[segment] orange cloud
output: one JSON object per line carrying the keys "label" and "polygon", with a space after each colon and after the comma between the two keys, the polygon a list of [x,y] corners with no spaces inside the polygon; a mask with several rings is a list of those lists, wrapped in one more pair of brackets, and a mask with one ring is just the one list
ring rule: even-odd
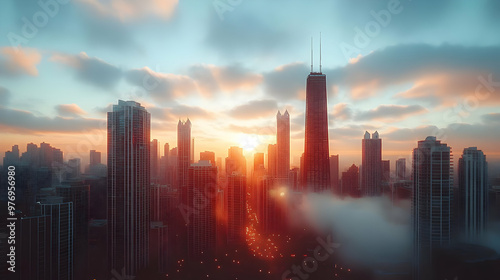
{"label": "orange cloud", "polygon": [[38,71],[36,67],[41,60],[41,55],[36,49],[24,48],[20,48],[4,47],[0,49],[0,75],[5,74],[11,76],[15,76],[25,74],[33,76],[38,76]]}
{"label": "orange cloud", "polygon": [[104,1],[102,0],[77,0],[83,5],[89,8],[93,11],[104,17],[112,17],[117,18],[122,21],[126,21],[146,17],[152,15],[158,16],[164,18],[170,18],[174,12],[178,4],[178,0],[127,0],[129,1],[117,0]]}

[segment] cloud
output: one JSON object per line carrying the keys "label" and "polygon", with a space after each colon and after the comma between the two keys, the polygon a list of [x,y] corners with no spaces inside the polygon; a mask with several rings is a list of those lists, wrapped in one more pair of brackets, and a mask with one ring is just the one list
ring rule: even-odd
{"label": "cloud", "polygon": [[365,131],[368,130],[372,131],[378,129],[377,127],[370,125],[366,124],[363,124],[359,125],[350,125],[342,127],[334,128],[329,129],[329,135],[330,139],[344,138],[351,139],[357,139],[361,140]]}
{"label": "cloud", "polygon": [[213,118],[212,114],[209,112],[200,107],[183,105],[177,105],[169,109],[170,114],[174,117],[179,118],[185,117],[190,118],[201,118],[208,119]]}
{"label": "cloud", "polygon": [[261,74],[254,73],[249,69],[244,67],[240,64],[234,64],[227,66],[221,66],[198,64],[190,67],[187,74],[195,80],[199,91],[205,95],[209,96],[214,94],[216,92],[221,91],[232,92],[239,89],[252,89],[261,82],[262,78]]}
{"label": "cloud", "polygon": [[229,111],[227,114],[235,118],[244,119],[249,119],[262,117],[266,117],[272,114],[277,113],[277,103],[275,100],[271,100],[267,99],[268,100],[257,100],[251,101],[245,104],[237,106]]}
{"label": "cloud", "polygon": [[82,133],[86,131],[96,130],[101,128],[102,124],[105,120],[77,117],[79,118],[74,118],[56,117],[52,118],[41,116],[36,116],[31,112],[0,107],[0,126],[3,131],[22,134],[35,134],[47,132],[74,133]]}
{"label": "cloud", "polygon": [[355,119],[359,121],[372,120],[383,120],[389,122],[399,121],[409,116],[426,112],[426,109],[419,105],[381,105],[376,108],[372,110],[361,112],[356,115]]}
{"label": "cloud", "polygon": [[337,120],[348,120],[352,118],[352,111],[346,103],[337,103],[333,108],[332,116],[334,121]]}
{"label": "cloud", "polygon": [[237,13],[224,13],[225,19],[221,20],[216,12],[212,13],[208,25],[208,30],[206,40],[207,45],[219,52],[227,58],[231,58],[240,54],[249,55],[270,55],[275,51],[279,51],[280,47],[288,45],[291,40],[290,33],[280,29],[280,26],[272,22],[272,18],[268,18],[262,15],[262,7],[258,6],[259,11],[254,13],[250,12],[251,6],[246,6],[246,10],[240,8]]}
{"label": "cloud", "polygon": [[154,100],[163,102],[173,100],[175,97],[184,96],[197,91],[196,85],[194,80],[188,76],[156,72],[147,67],[142,67],[144,68],[128,70],[125,74],[125,79],[131,84],[146,90]]}
{"label": "cloud", "polygon": [[482,115],[481,117],[484,123],[499,123],[500,125],[500,113],[490,113],[488,114]]}
{"label": "cloud", "polygon": [[[246,134],[251,134],[268,136],[272,136],[276,134],[276,128],[271,126],[257,126],[259,125],[251,126],[243,126],[230,124],[228,128],[233,131],[236,132],[240,132]],[[266,143],[266,141],[259,141],[262,143]]]}
{"label": "cloud", "polygon": [[9,90],[5,88],[0,86],[0,106],[4,106],[8,105],[10,101],[10,97],[11,95]]}
{"label": "cloud", "polygon": [[68,117],[79,117],[86,114],[87,113],[76,104],[60,104],[62,105],[57,105],[55,108],[59,116]]}
{"label": "cloud", "polygon": [[102,17],[113,17],[122,21],[126,21],[138,19],[151,16],[157,16],[163,18],[170,18],[174,12],[178,4],[178,0],[129,0],[125,1],[117,0],[77,0],[77,2],[87,8],[92,12],[99,14]]}
{"label": "cloud", "polygon": [[75,71],[76,77],[82,81],[101,88],[108,90],[114,87],[122,77],[122,70],[117,67],[106,62],[98,58],[88,56],[85,52],[82,52],[77,55],[71,55],[59,53],[53,55],[49,60],[68,66]]}
{"label": "cloud", "polygon": [[[482,96],[487,95],[487,90],[499,87],[497,82],[500,78],[500,65],[490,58],[500,56],[500,46],[476,47],[468,47],[445,44],[437,46],[422,44],[409,44],[407,45],[397,45],[375,51],[361,58],[355,64],[347,64],[343,67],[324,71],[332,84],[337,85],[349,91],[352,98],[357,100],[374,96],[381,94],[382,90],[395,85],[410,85],[411,88],[398,94],[398,97],[412,100],[418,98],[428,98],[437,97],[440,102],[450,102],[476,95],[475,91],[479,84],[483,84],[481,91]],[[489,94],[488,101],[500,102],[500,95]]]}
{"label": "cloud", "polygon": [[15,77],[23,75],[38,76],[38,71],[36,66],[40,63],[42,57],[40,53],[35,49],[25,48],[20,48],[4,47],[0,49],[0,76]]}
{"label": "cloud", "polygon": [[280,100],[286,100],[300,98],[305,91],[305,87],[306,83],[305,78],[309,72],[305,64],[301,63],[290,63],[292,64],[283,65],[270,72],[264,74],[264,89],[267,95],[272,96]]}
{"label": "cloud", "polygon": [[326,231],[334,236],[334,241],[341,244],[338,251],[346,259],[364,263],[366,265],[374,266],[381,262],[394,261],[409,261],[411,256],[410,201],[404,201],[394,206],[388,197],[354,199],[350,198],[343,199],[317,194],[311,194],[305,197],[303,208],[306,220],[320,231]]}

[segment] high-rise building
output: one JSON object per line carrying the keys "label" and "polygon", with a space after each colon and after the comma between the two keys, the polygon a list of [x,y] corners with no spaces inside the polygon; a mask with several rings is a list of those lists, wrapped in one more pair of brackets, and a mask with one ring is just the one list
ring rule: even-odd
{"label": "high-rise building", "polygon": [[73,223],[74,221],[73,202],[63,202],[62,197],[46,197],[40,202],[41,212],[42,216],[51,216],[51,242],[52,246],[51,255],[51,267],[47,269],[52,270],[52,279],[73,280],[74,274],[74,232]]}
{"label": "high-rise building", "polygon": [[101,152],[99,152],[95,150],[90,150],[90,167],[97,165],[97,164],[101,164]]}
{"label": "high-rise building", "polygon": [[349,170],[342,172],[341,187],[341,193],[343,196],[360,197],[361,193],[359,187],[360,187],[359,182],[359,169],[355,164],[351,164],[353,165],[347,169]]}
{"label": "high-rise building", "polygon": [[[39,216],[25,217],[21,217],[20,220],[16,238],[19,240],[18,251],[15,253],[23,257],[18,260],[18,266],[17,270],[20,278],[15,278],[13,279],[28,280],[36,279],[47,280],[56,279],[53,269],[52,262],[54,261],[51,254],[53,249],[50,245],[52,241],[52,217],[49,215],[37,215]],[[8,240],[6,236],[4,240]]]}
{"label": "high-rise building", "polygon": [[307,76],[306,93],[305,139],[304,160],[304,169],[301,176],[303,187],[310,191],[317,192],[321,192],[330,189],[329,145],[328,130],[327,90],[326,87],[326,75],[320,72],[313,72],[311,67],[311,73]]}
{"label": "high-rise building", "polygon": [[189,169],[189,182],[187,188],[187,197],[190,198],[186,201],[188,209],[196,209],[197,211],[188,216],[187,229],[187,241],[188,257],[192,260],[213,258],[216,246],[216,204],[217,182],[217,168],[213,166],[207,161],[200,161],[191,165]]}
{"label": "high-rise building", "polygon": [[244,156],[243,155],[243,149],[238,147],[233,146],[229,148],[228,152],[228,156],[226,159],[225,170],[226,168],[226,175],[229,176],[233,174],[234,172],[242,174],[244,176],[246,176],[246,160]]}
{"label": "high-rise building", "polygon": [[56,191],[57,195],[63,198],[63,202],[72,202],[74,218],[73,219],[73,235],[74,269],[75,271],[74,280],[84,280],[88,279],[87,273],[88,271],[88,234],[89,212],[89,196],[90,186],[79,180],[63,181],[60,185],[56,186]]}
{"label": "high-rise building", "polygon": [[227,219],[228,227],[228,244],[241,245],[243,244],[245,240],[246,215],[246,177],[240,174],[234,174],[229,176],[228,175],[227,195],[228,221]]}
{"label": "high-rise building", "polygon": [[273,177],[271,178],[276,178],[277,174],[277,157],[276,144],[269,144],[268,147],[268,176]]}
{"label": "high-rise building", "polygon": [[398,158],[396,162],[396,174],[397,180],[405,180],[406,178],[406,159],[404,158]]}
{"label": "high-rise building", "polygon": [[458,212],[460,234],[463,234],[465,239],[470,242],[477,242],[479,238],[484,237],[488,221],[488,203],[489,199],[488,184],[488,177],[486,157],[483,152],[475,147],[464,148],[463,153],[458,163],[459,195],[459,214]]}
{"label": "high-rise building", "polygon": [[160,153],[159,148],[159,143],[157,139],[153,139],[150,143],[150,173],[151,181],[156,182],[159,178],[159,157]]}
{"label": "high-rise building", "polygon": [[264,153],[255,153],[254,156],[254,172],[262,168],[263,170],[264,166]]}
{"label": "high-rise building", "polygon": [[178,187],[183,188],[187,185],[189,177],[188,170],[191,163],[191,123],[188,118],[187,121],[183,122],[180,119],[178,123],[177,134],[177,157],[178,163],[177,167],[178,171]]}
{"label": "high-rise building", "polygon": [[418,142],[418,147],[413,150],[413,174],[412,219],[414,244],[414,279],[431,279],[433,256],[436,250],[450,245],[452,241],[453,195],[453,178],[451,162],[451,148],[446,145],[432,136],[428,136],[425,140]]}
{"label": "high-rise building", "polygon": [[6,167],[12,165],[16,166],[19,163],[20,159],[19,149],[18,145],[14,145],[13,147],[12,145],[12,151],[7,151],[5,152],[5,156],[3,159],[3,166]]}
{"label": "high-rise building", "polygon": [[150,225],[149,207],[150,199],[150,113],[137,102],[120,100],[118,104],[113,106],[113,112],[108,112],[108,234],[108,272],[125,270],[126,275],[135,276],[137,272],[148,265],[148,257],[149,241],[148,236]]}
{"label": "high-rise building", "polygon": [[209,162],[213,165],[211,166],[216,166],[215,155],[215,153],[210,151],[203,151],[205,152],[200,152],[200,161],[211,161]]}
{"label": "high-rise building", "polygon": [[339,179],[339,156],[338,154],[336,155],[331,155],[329,159],[330,163],[330,175],[331,189],[333,193],[337,194],[341,194],[341,191]]}
{"label": "high-rise building", "polygon": [[276,117],[277,119],[277,127],[276,162],[276,175],[281,183],[288,183],[288,179],[290,168],[290,117],[287,109],[282,116],[279,110]]}
{"label": "high-rise building", "polygon": [[370,134],[365,131],[364,138],[362,141],[362,155],[361,178],[361,191],[363,196],[374,196],[381,195],[382,191],[381,189],[382,173],[382,162],[381,155],[382,157],[381,148],[382,144],[377,131],[372,134],[372,138],[370,140]]}
{"label": "high-rise building", "polygon": [[65,175],[66,179],[76,179],[81,178],[81,160],[78,158],[74,158],[69,160],[68,159],[67,167],[66,171],[67,170]]}

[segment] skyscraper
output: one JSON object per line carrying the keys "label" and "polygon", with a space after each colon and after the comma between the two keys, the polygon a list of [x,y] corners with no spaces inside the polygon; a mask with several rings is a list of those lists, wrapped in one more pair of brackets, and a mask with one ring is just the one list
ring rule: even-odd
{"label": "skyscraper", "polygon": [[462,156],[459,160],[458,172],[459,186],[459,225],[460,233],[463,234],[466,240],[471,242],[478,241],[479,238],[484,236],[488,220],[488,182],[486,157],[483,152],[475,147],[464,148]]}
{"label": "skyscraper", "polygon": [[113,105],[113,112],[108,112],[108,266],[110,273],[114,270],[118,271],[125,270],[126,275],[134,276],[141,269],[146,267],[148,263],[148,251],[149,245],[148,232],[150,225],[149,207],[150,169],[150,114],[140,104],[133,101],[125,101],[119,100],[118,105]]}
{"label": "skyscraper", "polygon": [[363,196],[376,196],[382,194],[381,185],[382,177],[381,140],[377,131],[372,134],[372,138],[370,140],[370,134],[366,131],[362,140],[362,155],[361,178],[361,191]]}
{"label": "skyscraper", "polygon": [[151,181],[157,181],[159,178],[159,143],[157,139],[153,139],[150,143],[150,171]]}
{"label": "skyscraper", "polygon": [[276,118],[277,118],[277,133],[276,156],[276,162],[277,160],[276,169],[276,175],[281,183],[288,183],[288,180],[290,168],[290,117],[287,109],[283,115],[278,111]]}
{"label": "skyscraper", "polygon": [[396,162],[396,176],[398,180],[405,180],[406,178],[406,159],[404,158],[398,158]]}
{"label": "skyscraper", "polygon": [[246,177],[239,174],[235,174],[228,176],[227,196],[228,220],[228,244],[241,245],[245,241],[246,211]]}
{"label": "skyscraper", "polygon": [[90,150],[90,167],[97,165],[97,164],[101,164],[101,152],[99,152],[95,150]]}
{"label": "skyscraper", "polygon": [[189,169],[189,180],[187,188],[187,194],[188,198],[187,203],[188,209],[194,209],[198,210],[188,217],[187,230],[187,241],[188,256],[191,260],[202,259],[208,259],[213,257],[215,253],[216,241],[216,208],[217,176],[217,167],[212,166],[208,161],[201,161],[191,165]]}
{"label": "skyscraper", "polygon": [[341,187],[341,194],[344,196],[348,195],[352,197],[360,197],[359,182],[359,169],[355,164],[351,164],[353,165],[347,169],[349,170],[342,172]]}
{"label": "skyscraper", "polygon": [[228,153],[228,157],[226,158],[226,162],[225,166],[226,170],[226,175],[229,176],[233,174],[234,172],[242,174],[244,176],[246,176],[246,160],[244,156],[243,155],[243,149],[238,147],[233,146],[229,148]]}
{"label": "skyscraper", "polygon": [[330,161],[330,171],[331,189],[333,193],[337,194],[341,194],[341,190],[339,182],[339,156],[338,154],[336,155],[331,155],[329,159]]}
{"label": "skyscraper", "polygon": [[276,144],[269,144],[268,147],[268,175],[273,178],[276,178],[277,174],[277,161]]}
{"label": "skyscraper", "polygon": [[180,119],[178,123],[177,134],[177,146],[178,174],[178,187],[182,188],[186,186],[188,182],[188,171],[191,161],[191,123],[188,118],[187,121],[183,122]]}
{"label": "skyscraper", "polygon": [[213,165],[211,166],[216,166],[215,155],[215,153],[210,151],[203,151],[205,152],[200,152],[200,161],[211,161],[209,162]]}
{"label": "skyscraper", "polygon": [[442,143],[433,136],[428,136],[425,140],[418,142],[418,147],[413,150],[413,176],[414,183],[412,201],[412,219],[414,244],[414,279],[431,279],[430,274],[432,271],[433,253],[438,249],[450,245],[452,240],[452,201],[453,199],[452,184],[451,149],[446,144]]}
{"label": "skyscraper", "polygon": [[326,75],[320,72],[313,72],[311,67],[311,73],[307,76],[306,93],[305,140],[304,159],[304,170],[302,173],[302,185],[310,191],[319,192],[330,189],[329,145],[328,130],[327,95],[326,82]]}

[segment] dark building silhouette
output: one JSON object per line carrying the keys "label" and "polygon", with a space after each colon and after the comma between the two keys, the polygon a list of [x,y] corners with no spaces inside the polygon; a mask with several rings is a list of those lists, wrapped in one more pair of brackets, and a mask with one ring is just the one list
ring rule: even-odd
{"label": "dark building silhouette", "polygon": [[406,180],[407,176],[406,173],[406,159],[404,158],[399,158],[396,162],[396,176],[397,180]]}
{"label": "dark building silhouette", "polygon": [[177,157],[178,165],[177,163],[178,175],[178,186],[183,189],[188,183],[188,170],[191,163],[191,123],[188,118],[184,123],[179,120],[178,124],[177,133]]}
{"label": "dark building silhouette", "polygon": [[330,175],[331,189],[333,193],[337,194],[341,194],[340,182],[339,177],[339,155],[331,155],[329,159],[330,161]]}
{"label": "dark building silhouette", "polygon": [[150,114],[140,104],[133,101],[124,101],[120,100],[118,104],[113,106],[113,112],[108,112],[108,216],[108,270],[111,278],[113,272],[125,270],[126,275],[133,276],[148,265],[148,257],[149,241],[148,236],[150,225],[149,205],[150,199]]}
{"label": "dark building silhouette", "polygon": [[188,258],[191,260],[210,259],[215,256],[216,242],[216,205],[217,183],[217,168],[213,166],[207,161],[201,161],[191,165],[189,169],[189,182],[187,188],[187,209],[196,209],[196,212],[188,212],[187,221],[187,241]]}
{"label": "dark building silhouette", "polygon": [[268,158],[267,156],[268,161],[267,170],[268,172],[268,176],[273,177],[271,178],[276,178],[277,174],[277,155],[276,144],[269,144],[268,147]]}
{"label": "dark building silhouette", "polygon": [[246,176],[246,160],[244,156],[243,155],[243,149],[238,147],[233,146],[229,148],[228,153],[228,157],[227,157],[225,162],[226,176],[230,176],[234,173],[238,173],[242,175]]}
{"label": "dark building silhouette", "polygon": [[475,147],[464,148],[461,158],[458,163],[459,193],[459,211],[458,215],[459,221],[458,225],[461,234],[463,234],[466,241],[472,242],[476,242],[485,235],[488,221],[488,212],[489,208],[488,203],[489,199],[488,176],[486,157],[483,152]]}
{"label": "dark building silhouette", "polygon": [[305,139],[304,160],[304,169],[301,176],[303,186],[308,190],[314,192],[322,192],[331,188],[330,183],[329,150],[327,98],[326,79],[326,75],[320,72],[312,72],[312,68],[310,73],[307,78],[306,93]]}
{"label": "dark building silhouette", "polygon": [[95,150],[90,150],[90,167],[95,166],[93,165],[101,164],[101,152],[99,152]]}
{"label": "dark building silhouette", "polygon": [[159,147],[160,149],[159,143],[157,139],[153,139],[150,143],[150,173],[151,181],[154,182],[158,182],[159,178],[159,172],[160,156],[160,152]]}
{"label": "dark building silhouette", "polygon": [[418,142],[418,147],[413,150],[413,178],[412,215],[412,222],[414,253],[414,266],[413,273],[414,279],[431,279],[432,271],[433,256],[437,250],[451,245],[453,230],[453,200],[451,154],[452,149],[432,136],[428,136],[425,140]]}
{"label": "dark building silhouette", "polygon": [[244,244],[245,239],[246,215],[247,217],[246,208],[246,177],[240,174],[235,174],[228,176],[227,194],[228,222],[228,232],[227,236],[228,240],[228,244],[240,245]]}
{"label": "dark building silhouette", "polygon": [[363,196],[376,196],[382,194],[381,184],[382,180],[382,165],[381,140],[377,131],[371,137],[369,133],[365,131],[364,137],[362,141],[362,154],[361,177],[361,190]]}
{"label": "dark building silhouette", "polygon": [[287,184],[290,168],[290,117],[287,109],[283,115],[278,111],[276,118],[277,118],[277,127],[276,162],[276,175],[280,182]]}
{"label": "dark building silhouette", "polygon": [[203,151],[205,152],[200,152],[200,161],[211,161],[209,162],[213,165],[211,166],[216,166],[215,155],[215,153],[210,151]]}
{"label": "dark building silhouette", "polygon": [[341,188],[341,193],[343,196],[360,197],[361,193],[360,194],[359,179],[359,168],[354,164],[350,167],[349,167],[347,171],[343,172],[342,171]]}

